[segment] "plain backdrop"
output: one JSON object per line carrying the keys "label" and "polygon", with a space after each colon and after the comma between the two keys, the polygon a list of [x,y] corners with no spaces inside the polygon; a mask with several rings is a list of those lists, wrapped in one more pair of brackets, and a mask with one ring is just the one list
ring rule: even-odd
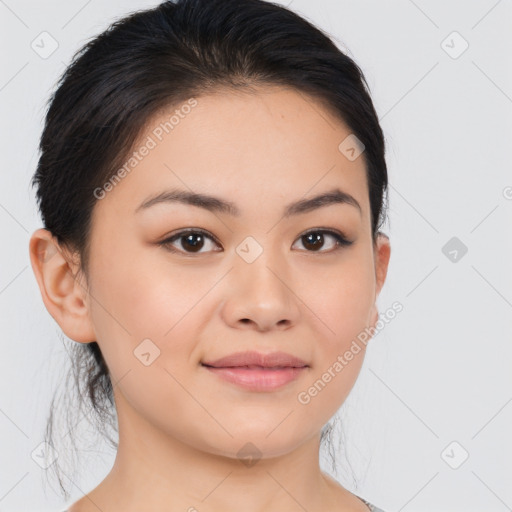
{"label": "plain backdrop", "polygon": [[[382,312],[398,300],[404,308],[370,343],[360,377],[342,410],[345,436],[338,458],[342,484],[388,512],[473,511],[499,512],[512,509],[512,269],[512,171],[509,154],[512,141],[512,4],[508,1],[370,0],[287,0],[289,7],[332,35],[365,72],[386,138],[390,183],[389,222],[385,230],[391,239],[392,253],[387,281],[378,302]],[[62,384],[68,363],[59,327],[45,310],[29,261],[28,244],[31,233],[41,225],[30,180],[38,161],[37,147],[47,100],[73,52],[123,14],[158,4],[142,0],[88,0],[46,1],[0,0],[1,67],[0,90],[1,155],[0,214],[2,249],[0,256],[0,327],[2,338],[0,372],[0,512],[64,510],[56,485],[32,456],[42,440],[51,398]],[[74,501],[101,482],[114,460],[114,452],[97,442],[79,455],[79,468],[71,486]],[[32,49],[46,31],[59,46],[47,57]],[[79,444],[94,433],[76,429]],[[348,456],[358,483],[346,472]]]}

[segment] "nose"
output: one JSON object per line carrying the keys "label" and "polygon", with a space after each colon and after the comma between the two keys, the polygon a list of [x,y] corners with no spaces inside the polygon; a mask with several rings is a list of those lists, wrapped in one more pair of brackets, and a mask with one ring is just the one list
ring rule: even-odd
{"label": "nose", "polygon": [[254,330],[262,332],[273,330],[287,330],[297,323],[300,314],[298,295],[294,292],[289,271],[282,270],[287,267],[283,262],[279,263],[276,258],[267,257],[265,250],[254,262],[248,263],[240,258],[235,263],[235,268],[228,274],[230,282],[226,282],[226,298],[223,305],[222,314],[225,322],[233,328]]}

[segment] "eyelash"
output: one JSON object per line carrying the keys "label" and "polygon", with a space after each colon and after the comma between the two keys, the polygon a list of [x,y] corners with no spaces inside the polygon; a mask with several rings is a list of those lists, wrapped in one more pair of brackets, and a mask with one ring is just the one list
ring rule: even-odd
{"label": "eyelash", "polygon": [[[187,235],[194,234],[202,235],[212,240],[218,245],[221,244],[210,234],[204,230],[198,228],[196,229],[189,229],[183,230],[162,241],[158,242],[158,245],[173,253],[184,254],[188,256],[203,254],[202,252],[189,252],[170,246],[173,242]],[[331,235],[335,239],[337,244],[335,248],[327,251],[314,251],[305,250],[305,252],[316,253],[331,253],[353,244],[353,241],[350,241],[340,232],[322,228],[316,228],[306,232],[299,236],[297,240],[310,234],[315,233],[319,233]]]}

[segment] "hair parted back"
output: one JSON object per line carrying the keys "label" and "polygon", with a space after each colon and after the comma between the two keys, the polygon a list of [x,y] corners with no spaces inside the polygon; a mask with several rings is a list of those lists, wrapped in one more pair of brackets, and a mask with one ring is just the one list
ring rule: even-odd
{"label": "hair parted back", "polygon": [[[97,199],[93,191],[107,182],[123,164],[147,124],[160,110],[220,89],[253,91],[256,86],[274,85],[293,89],[317,101],[346,124],[363,144],[370,203],[372,234],[374,241],[385,218],[388,182],[384,138],[362,71],[354,61],[338,49],[329,36],[297,14],[280,5],[261,0],[178,0],[163,2],[154,8],[132,13],[116,21],[77,51],[59,81],[49,101],[39,147],[40,155],[36,171],[32,179],[44,227],[50,231],[62,247],[79,256],[79,273],[88,278],[89,245],[92,213]],[[112,383],[98,344],[72,343],[70,350],[72,369],[81,406],[86,395],[98,429],[102,430],[107,422],[115,429],[115,410]],[[46,434],[51,444],[54,415],[52,403]],[[330,436],[330,428],[322,430],[322,441]],[[58,474],[61,489],[68,495]]]}

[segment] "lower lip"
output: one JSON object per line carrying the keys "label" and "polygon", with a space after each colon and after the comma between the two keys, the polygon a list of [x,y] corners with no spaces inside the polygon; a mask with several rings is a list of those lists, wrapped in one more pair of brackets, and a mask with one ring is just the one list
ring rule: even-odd
{"label": "lower lip", "polygon": [[279,369],[250,368],[244,367],[223,367],[219,368],[204,366],[207,369],[227,381],[238,385],[246,389],[253,391],[273,391],[298,378],[302,372],[308,367],[287,367]]}

